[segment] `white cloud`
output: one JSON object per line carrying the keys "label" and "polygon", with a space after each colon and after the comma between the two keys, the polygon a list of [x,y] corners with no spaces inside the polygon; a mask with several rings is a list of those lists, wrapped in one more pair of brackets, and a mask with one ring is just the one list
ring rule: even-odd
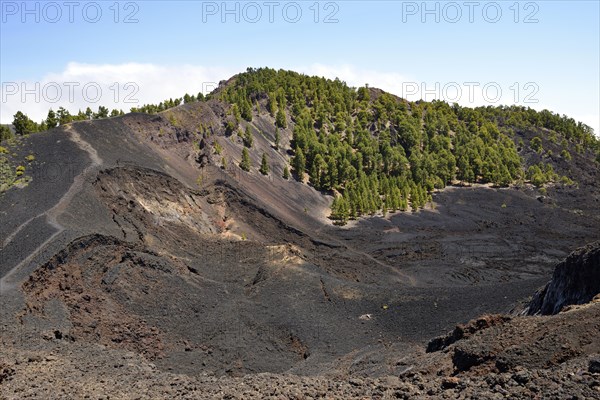
{"label": "white cloud", "polygon": [[193,94],[211,92],[218,84],[219,80],[226,79],[239,71],[230,69],[188,65],[178,66],[162,66],[151,64],[132,63],[120,64],[91,64],[69,63],[63,72],[48,74],[38,81],[3,82],[0,91],[1,102],[0,123],[11,123],[15,113],[20,110],[37,122],[46,117],[49,108],[58,109],[61,105],[75,114],[79,109],[84,110],[89,106],[95,111],[99,105],[128,111],[132,107],[148,103],[157,103],[165,99],[179,97],[186,93]]}
{"label": "white cloud", "polygon": [[[118,108],[128,111],[132,107],[148,103],[157,103],[167,98],[181,97],[185,93],[196,94],[200,91],[209,92],[222,80],[245,70],[245,67],[234,68],[210,67],[191,65],[168,66],[137,63],[113,64],[87,64],[71,62],[62,72],[48,74],[37,82],[2,82],[1,95],[0,123],[10,123],[16,111],[21,110],[37,121],[46,117],[48,109],[63,106],[73,112],[90,107],[95,111],[100,104],[110,108]],[[330,79],[339,78],[350,86],[359,87],[367,83],[372,87],[376,87],[412,101],[422,99],[430,101],[435,98],[458,103],[465,106],[495,105],[516,103],[540,110],[544,99],[540,98],[538,103],[524,103],[525,95],[533,93],[533,88],[520,87],[518,94],[521,98],[515,98],[516,93],[512,83],[479,82],[466,84],[462,82],[423,82],[416,77],[392,72],[384,72],[373,69],[362,69],[346,64],[333,65],[313,64],[302,66],[288,66],[287,68],[310,75],[322,76]],[[589,125],[600,135],[600,115],[592,113],[571,116]],[[565,112],[558,104],[547,104],[552,111]],[[22,89],[33,90],[38,96],[37,102],[34,94],[30,94]],[[103,94],[96,99],[97,88]],[[498,87],[502,95],[496,100]]]}
{"label": "white cloud", "polygon": [[310,75],[320,76],[331,79],[339,78],[341,80],[346,82],[349,86],[358,87],[363,86],[367,84],[371,87],[378,88],[400,96],[403,92],[402,88],[403,82],[407,82],[414,81],[414,78],[391,72],[384,72],[373,70],[356,68],[350,65],[343,64],[339,66],[318,64],[313,64],[309,66],[301,66],[293,70]]}

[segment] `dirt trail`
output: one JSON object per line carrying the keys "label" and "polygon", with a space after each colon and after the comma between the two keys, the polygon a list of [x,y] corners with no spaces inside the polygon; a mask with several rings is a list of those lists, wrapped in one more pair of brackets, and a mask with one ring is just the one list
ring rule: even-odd
{"label": "dirt trail", "polygon": [[64,128],[70,135],[70,140],[77,144],[80,148],[88,153],[91,163],[80,174],[75,177],[73,182],[69,189],[53,207],[26,221],[7,237],[3,244],[5,248],[16,236],[22,230],[32,221],[45,215],[47,223],[54,227],[57,231],[35,249],[0,280],[0,295],[16,287],[14,282],[10,282],[10,277],[24,265],[27,265],[36,255],[66,229],[58,222],[58,217],[63,213],[75,195],[82,189],[85,178],[92,170],[96,169],[103,164],[103,160],[98,156],[97,152],[89,143],[82,139],[79,133],[71,127],[73,125],[68,125]]}
{"label": "dirt trail", "polygon": [[407,280],[410,287],[417,287],[417,281],[414,276],[403,272],[399,270],[395,267],[381,261],[377,259],[368,253],[363,251],[358,250],[339,240],[334,238],[333,240],[340,244],[344,248],[349,251],[357,255],[364,257],[382,267],[390,271],[392,274],[397,276],[397,283],[407,284]]}

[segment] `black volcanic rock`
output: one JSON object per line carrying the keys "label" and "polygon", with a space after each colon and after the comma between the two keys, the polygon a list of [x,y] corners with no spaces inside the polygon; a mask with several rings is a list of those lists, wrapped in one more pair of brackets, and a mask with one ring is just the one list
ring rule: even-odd
{"label": "black volcanic rock", "polygon": [[557,314],[565,306],[590,302],[596,294],[600,293],[600,240],[580,248],[571,253],[565,260],[556,266],[552,279],[546,286],[538,291],[534,296],[527,311],[528,315],[542,314],[547,315]]}
{"label": "black volcanic rock", "polygon": [[445,335],[434,338],[428,344],[426,352],[434,352],[442,350],[454,343],[460,340],[465,339],[482,330],[494,326],[503,324],[511,319],[509,316],[501,315],[485,315],[474,320],[470,321],[466,324],[460,324],[452,331]]}
{"label": "black volcanic rock", "polygon": [[590,373],[600,373],[600,358],[596,358],[589,361],[589,367],[588,369]]}

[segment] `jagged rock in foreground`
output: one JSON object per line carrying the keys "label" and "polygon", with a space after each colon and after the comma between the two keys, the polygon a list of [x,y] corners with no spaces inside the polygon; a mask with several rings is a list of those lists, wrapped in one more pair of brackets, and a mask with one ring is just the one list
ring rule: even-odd
{"label": "jagged rock in foreground", "polygon": [[[531,398],[590,399],[600,397],[600,301],[568,308],[555,315],[525,316],[486,315],[459,326],[447,335],[431,341],[427,351],[422,348],[386,364],[388,373],[373,377],[352,373],[341,365],[322,375],[302,376],[289,373],[264,373],[239,376],[210,376],[201,372],[182,374],[162,370],[136,351],[123,351],[101,343],[91,344],[85,341],[71,341],[55,335],[43,336],[47,345],[42,348],[22,349],[18,342],[0,334],[2,353],[0,361],[0,384],[2,399],[46,398],[67,399],[73,398],[150,399],[365,399],[415,399],[446,398],[469,399]],[[569,286],[572,293],[581,293],[590,283],[580,279],[580,270],[568,269],[562,272],[562,280],[573,283]],[[563,264],[570,265],[574,259],[597,260],[597,247],[590,246],[574,253]]]}
{"label": "jagged rock in foreground", "polygon": [[519,316],[495,325],[472,322],[466,326],[481,326],[481,330],[473,329],[470,335],[439,351],[428,353],[420,352],[396,362],[408,366],[404,373],[374,378],[348,374],[341,371],[332,371],[325,376],[304,376],[272,373],[250,374],[240,377],[179,374],[163,371],[135,352],[123,352],[98,344],[92,345],[53,338],[46,340],[54,346],[53,350],[21,350],[7,342],[3,343],[3,360],[0,364],[0,392],[3,399],[47,398],[62,399],[82,398],[123,399],[281,399],[428,399],[446,398],[473,399],[530,398],[591,399],[600,397],[600,374],[598,369],[600,348],[600,303],[591,303],[557,315],[535,317]]}
{"label": "jagged rock in foreground", "polygon": [[582,304],[590,302],[600,291],[600,240],[580,248],[571,253],[565,260],[556,266],[552,279],[547,285],[535,294],[527,310],[528,315],[540,314],[545,315],[558,314],[565,306]]}
{"label": "jagged rock in foreground", "polygon": [[[257,106],[233,128],[234,108],[218,91],[207,101],[184,104],[152,116],[136,113],[108,119],[75,122],[23,140],[14,150],[18,160],[36,158],[27,164],[28,185],[6,191],[0,202],[0,399],[176,399],[202,399],[573,398],[599,398],[600,304],[581,305],[556,315],[532,317],[499,315],[546,283],[555,265],[576,247],[599,238],[600,173],[591,150],[579,152],[574,141],[564,149],[573,159],[558,157],[564,146],[551,140],[565,136],[560,132],[503,125],[519,144],[542,138],[544,153],[523,145],[519,153],[527,167],[548,162],[579,185],[548,183],[544,201],[538,200],[540,190],[526,183],[507,188],[451,186],[431,194],[434,208],[365,217],[338,228],[329,221],[331,196],[300,180],[282,178],[295,149],[293,107],[287,107],[285,129],[268,110],[268,92],[246,99]],[[380,152],[376,141],[391,136],[402,148],[403,123],[382,124],[382,113],[397,100],[380,95],[381,101],[357,138],[342,151],[349,163],[358,144],[374,156]],[[458,132],[427,123],[422,140],[434,133],[444,143]],[[334,93],[314,87],[317,98],[333,106]],[[309,120],[304,129],[323,152],[330,147],[318,140]],[[254,166],[246,172],[238,164],[245,148]],[[272,171],[265,176],[256,169],[265,153]],[[425,347],[429,339],[475,317],[446,336]],[[463,133],[480,123],[467,114]],[[242,137],[247,128],[254,135],[251,149]],[[298,86],[288,96],[299,99],[305,88]],[[245,98],[251,92],[242,89],[228,97]],[[345,136],[331,131],[332,145]],[[378,164],[378,156],[359,163]],[[222,94],[235,79],[219,87]],[[418,117],[413,128],[422,131]]]}

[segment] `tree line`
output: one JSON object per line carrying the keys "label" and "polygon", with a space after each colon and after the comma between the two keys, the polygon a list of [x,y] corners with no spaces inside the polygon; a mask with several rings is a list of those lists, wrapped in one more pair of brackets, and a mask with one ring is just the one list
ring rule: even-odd
{"label": "tree line", "polygon": [[[467,183],[489,183],[502,187],[527,179],[537,186],[561,180],[549,164],[526,167],[518,153],[521,147],[528,146],[535,151],[541,151],[541,140],[536,138],[526,145],[517,139],[519,131],[532,130],[545,131],[553,141],[560,135],[563,142],[595,152],[600,163],[600,143],[590,127],[566,116],[519,106],[493,106],[470,108],[440,101],[424,102],[411,102],[369,87],[352,88],[341,81],[303,75],[295,72],[265,68],[249,69],[244,73],[236,75],[230,84],[219,89],[211,95],[231,105],[232,120],[224,121],[226,134],[237,132],[243,139],[244,147],[240,168],[248,170],[251,164],[248,149],[252,147],[252,134],[239,131],[240,120],[251,122],[254,114],[268,114],[273,120],[275,131],[274,148],[279,149],[280,130],[289,129],[292,133],[290,161],[284,168],[285,179],[292,176],[300,182],[306,181],[316,189],[334,195],[331,217],[339,224],[362,215],[423,208],[431,199],[432,192],[456,181]],[[38,125],[18,111],[13,126],[18,134],[36,132],[76,120],[106,118],[124,113],[100,107],[95,113],[89,109],[72,116],[62,107],[55,113],[50,109],[47,119]],[[209,96],[199,94],[131,108],[132,112],[157,113],[182,104],[208,100]],[[266,155],[262,156],[260,173],[269,174]],[[564,159],[571,159],[567,150]]]}
{"label": "tree line", "polygon": [[440,101],[426,102],[410,102],[368,87],[350,88],[342,81],[309,76],[289,71],[260,68],[236,76],[233,83],[220,93],[220,98],[231,104],[236,119],[252,120],[253,111],[269,113],[278,129],[285,129],[292,122],[292,155],[290,165],[296,180],[307,181],[317,189],[334,195],[331,217],[340,224],[361,215],[410,209],[417,210],[430,201],[433,189],[441,189],[455,180],[467,183],[489,183],[499,186],[507,186],[517,181],[531,179],[537,186],[559,178],[549,166],[525,170],[513,138],[518,129],[543,128],[561,133],[567,141],[600,151],[600,147],[590,127],[565,116],[516,106],[466,108]]}
{"label": "tree line", "polygon": [[[78,121],[101,119],[125,115],[124,110],[116,109],[110,110],[106,107],[100,105],[95,113],[89,106],[85,111],[79,110],[78,114],[72,114],[63,107],[59,107],[57,111],[50,109],[45,119],[38,123],[29,118],[25,113],[18,111],[13,117],[13,126],[16,135],[25,135],[40,132],[73,122]],[[148,104],[138,107],[132,107],[129,112],[138,112],[152,114],[167,110],[182,104],[205,100],[205,96],[201,92],[196,95],[185,94],[183,97],[174,99],[171,98],[163,101],[158,104]],[[12,131],[6,126],[0,126],[0,142],[12,138]]]}

